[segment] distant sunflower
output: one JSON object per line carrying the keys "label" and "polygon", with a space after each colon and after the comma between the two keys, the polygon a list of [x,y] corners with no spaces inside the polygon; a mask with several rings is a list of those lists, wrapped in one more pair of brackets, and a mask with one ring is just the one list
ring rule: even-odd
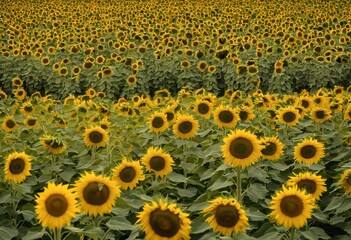
{"label": "distant sunflower", "polygon": [[16,98],[20,101],[24,100],[26,98],[27,94],[25,90],[23,89],[16,89],[12,90],[12,91],[15,97]]}
{"label": "distant sunflower", "polygon": [[221,146],[222,154],[224,158],[224,162],[235,167],[240,167],[244,169],[245,168],[253,164],[258,161],[261,154],[261,149],[263,148],[260,143],[256,136],[252,133],[248,131],[238,129],[231,132],[227,137],[223,139],[225,144]]}
{"label": "distant sunflower", "polygon": [[176,240],[180,239],[185,240],[190,240],[191,222],[189,218],[189,214],[185,213],[179,208],[174,204],[165,203],[161,199],[157,202],[153,202],[150,204],[144,204],[143,211],[138,213],[137,218],[138,218],[137,222],[136,222],[145,233],[145,240]]}
{"label": "distant sunflower", "polygon": [[322,123],[332,118],[331,112],[330,110],[322,107],[316,107],[311,110],[310,115],[311,119],[315,121],[315,122]]}
{"label": "distant sunflower", "polygon": [[14,120],[13,116],[8,116],[4,118],[3,117],[2,124],[2,128],[7,132],[11,132],[17,127],[17,123]]}
{"label": "distant sunflower", "polygon": [[294,159],[298,162],[308,164],[319,163],[320,159],[324,157],[325,153],[324,152],[324,144],[320,142],[319,143],[316,139],[308,138],[306,139],[305,139],[294,147]]}
{"label": "distant sunflower", "polygon": [[20,111],[26,116],[33,114],[35,112],[35,108],[34,107],[30,102],[27,102],[23,104]]}
{"label": "distant sunflower", "polygon": [[126,158],[123,158],[122,162],[112,170],[113,172],[113,178],[122,189],[131,189],[135,188],[139,181],[143,181],[145,179],[145,175],[143,173],[142,166],[141,166],[139,161],[129,161],[128,162]]}
{"label": "distant sunflower", "polygon": [[200,116],[201,116],[206,119],[209,119],[211,115],[213,107],[212,103],[208,102],[208,101],[200,99],[197,99],[194,103],[194,111]]}
{"label": "distant sunflower", "polygon": [[126,80],[127,84],[130,85],[135,85],[137,82],[137,80],[135,76],[134,75],[130,75]]}
{"label": "distant sunflower", "polygon": [[243,107],[240,107],[237,111],[240,118],[240,121],[247,122],[249,122],[254,119],[256,115],[255,115],[253,110],[252,109],[252,108],[245,106],[241,106]]}
{"label": "distant sunflower", "polygon": [[351,194],[351,169],[346,169],[342,174],[340,179],[338,183],[339,183],[340,187],[344,189],[346,194]]}
{"label": "distant sunflower", "polygon": [[280,120],[278,121],[289,126],[293,126],[296,125],[299,120],[300,116],[298,109],[294,108],[296,107],[289,106],[289,107],[280,108],[277,115],[277,119]]}
{"label": "distant sunflower", "polygon": [[274,137],[266,137],[261,140],[262,143],[264,147],[261,151],[262,155],[263,158],[269,160],[276,161],[274,160],[279,160],[282,155],[283,155],[284,151],[283,152],[284,146],[284,144],[279,140],[277,136],[272,136]]}
{"label": "distant sunflower", "polygon": [[167,106],[164,110],[163,108],[163,112],[166,114],[167,120],[169,124],[170,125],[171,125],[175,122],[176,118],[175,111],[174,113],[174,108],[170,106]]}
{"label": "distant sunflower", "polygon": [[36,118],[29,116],[23,121],[23,122],[25,126],[27,126],[29,128],[36,128],[39,124]]}
{"label": "distant sunflower", "polygon": [[297,185],[298,189],[303,190],[304,190],[314,198],[314,199],[319,200],[322,194],[328,190],[325,186],[325,179],[324,179],[320,176],[310,172],[303,172],[305,173],[294,174],[294,176],[290,176],[288,181],[286,185],[291,186]]}
{"label": "distant sunflower", "polygon": [[96,91],[94,90],[96,89],[90,88],[86,90],[85,93],[90,99],[94,98],[96,95]]}
{"label": "distant sunflower", "polygon": [[165,113],[161,112],[154,112],[151,116],[147,121],[148,124],[151,132],[157,132],[155,133],[166,131],[169,125],[167,120],[167,116]]}
{"label": "distant sunflower", "polygon": [[24,152],[18,153],[19,152],[16,152],[9,154],[6,160],[5,165],[5,180],[7,180],[12,181],[16,183],[20,183],[24,181],[27,177],[31,175],[30,173],[31,169],[31,157]]}
{"label": "distant sunflower", "polygon": [[241,232],[245,232],[246,228],[249,226],[248,219],[245,212],[241,207],[239,203],[234,198],[230,198],[226,199],[221,197],[219,197],[211,201],[208,201],[212,204],[201,212],[205,214],[211,214],[205,220],[211,227],[215,232],[219,232],[224,235],[230,236],[234,233],[237,234]]}
{"label": "distant sunflower", "polygon": [[116,202],[116,198],[120,196],[120,190],[116,183],[108,177],[97,175],[93,172],[90,173],[86,172],[80,176],[80,178],[74,183],[74,189],[80,201],[81,211],[86,214],[94,216],[101,215],[107,213],[111,213],[112,209]]}
{"label": "distant sunflower", "polygon": [[53,183],[49,182],[47,187],[45,187],[43,192],[39,193],[36,197],[36,202],[35,211],[37,215],[37,218],[43,227],[47,227],[52,230],[57,229],[61,229],[65,224],[69,226],[71,221],[79,211],[77,207],[77,203],[75,199],[75,196],[71,189],[68,189],[68,185],[61,185],[63,184],[56,185]]}
{"label": "distant sunflower", "polygon": [[191,115],[183,114],[179,114],[177,117],[175,122],[173,126],[173,132],[176,136],[180,138],[189,139],[193,138],[196,134],[199,128],[199,122]]}
{"label": "distant sunflower", "polygon": [[310,111],[313,107],[314,105],[313,98],[309,96],[303,96],[299,98],[300,105],[306,110],[304,111]]}
{"label": "distant sunflower", "polygon": [[156,176],[160,176],[162,177],[172,172],[172,166],[174,165],[174,161],[170,154],[162,150],[164,149],[160,148],[157,148],[152,147],[148,148],[147,153],[141,158],[141,162],[145,165],[147,171],[152,172],[154,172]]}
{"label": "distant sunflower", "polygon": [[216,108],[213,113],[215,122],[219,128],[228,127],[226,128],[231,128],[235,127],[235,126],[240,119],[240,118],[237,113],[232,107],[228,106],[223,106],[221,105]]}
{"label": "distant sunflower", "polygon": [[351,104],[349,104],[344,112],[343,117],[344,120],[347,121],[351,121]]}
{"label": "distant sunflower", "polygon": [[272,221],[289,229],[293,227],[298,229],[302,227],[306,224],[308,219],[311,218],[312,212],[315,207],[314,200],[311,195],[307,194],[304,190],[300,190],[295,186],[287,188],[283,185],[283,189],[278,192],[276,192],[276,196],[272,196],[272,200],[270,203],[270,208],[272,211],[269,216]]}
{"label": "distant sunflower", "polygon": [[8,96],[7,95],[0,87],[0,100],[3,99],[7,99]]}
{"label": "distant sunflower", "polygon": [[49,135],[45,135],[44,137],[40,138],[39,139],[40,143],[50,152],[53,154],[58,154],[62,153],[65,149],[66,148],[63,142],[60,140]]}
{"label": "distant sunflower", "polygon": [[98,126],[94,126],[96,127],[91,127],[85,130],[84,137],[84,142],[86,146],[91,147],[105,147],[109,138],[108,135],[108,133],[102,128]]}
{"label": "distant sunflower", "polygon": [[12,81],[12,86],[19,87],[23,86],[23,81],[18,77],[14,77],[13,79],[12,77],[11,83]]}

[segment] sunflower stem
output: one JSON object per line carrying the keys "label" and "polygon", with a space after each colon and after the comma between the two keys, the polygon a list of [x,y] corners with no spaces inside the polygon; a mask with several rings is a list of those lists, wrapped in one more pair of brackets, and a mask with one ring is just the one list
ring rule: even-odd
{"label": "sunflower stem", "polygon": [[295,240],[296,239],[295,232],[296,234],[296,230],[293,226],[290,231],[290,240]]}
{"label": "sunflower stem", "polygon": [[242,198],[242,193],[241,178],[241,170],[238,166],[236,169],[237,173],[237,199],[240,204],[241,204]]}
{"label": "sunflower stem", "polygon": [[54,240],[61,240],[62,235],[61,232],[62,234],[61,230],[63,229],[59,228],[55,228],[53,234],[54,232]]}

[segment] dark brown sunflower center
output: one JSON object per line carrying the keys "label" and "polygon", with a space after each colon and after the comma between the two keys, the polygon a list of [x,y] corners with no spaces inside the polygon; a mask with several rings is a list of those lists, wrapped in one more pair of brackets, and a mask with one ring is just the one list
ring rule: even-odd
{"label": "dark brown sunflower center", "polygon": [[291,123],[289,122],[293,122],[296,118],[296,117],[295,113],[291,112],[287,112],[283,114],[283,118],[284,122]]}
{"label": "dark brown sunflower center", "polygon": [[24,109],[26,112],[31,112],[33,110],[32,106],[25,106]]}
{"label": "dark brown sunflower center", "polygon": [[83,197],[85,201],[89,204],[99,206],[97,205],[102,205],[108,200],[110,193],[110,192],[109,188],[105,185],[101,183],[97,182],[91,182],[84,188],[83,193]]}
{"label": "dark brown sunflower center", "polygon": [[159,156],[153,156],[150,161],[150,165],[151,169],[155,170],[156,171],[160,171],[164,169],[166,162],[165,164],[165,159],[163,157]]}
{"label": "dark brown sunflower center", "polygon": [[216,221],[220,226],[229,228],[234,227],[237,222],[238,222],[240,217],[239,214],[239,213],[236,207],[231,205],[221,205],[217,206],[215,215]]}
{"label": "dark brown sunflower center", "polygon": [[303,99],[301,104],[304,108],[308,108],[310,104],[309,103],[308,101],[304,100]]}
{"label": "dark brown sunflower center", "polygon": [[18,174],[22,173],[25,167],[25,162],[24,160],[20,158],[18,158],[11,160],[11,161],[9,165],[9,169],[12,174]]}
{"label": "dark brown sunflower center", "polygon": [[309,145],[305,145],[307,146],[303,146],[300,151],[300,154],[302,157],[307,159],[312,158],[316,155],[317,150],[315,146]]}
{"label": "dark brown sunflower center", "polygon": [[136,175],[136,172],[134,168],[129,166],[129,167],[122,168],[124,169],[120,171],[119,176],[119,177],[122,181],[127,183],[132,182]]}
{"label": "dark brown sunflower center", "polygon": [[15,127],[16,123],[11,119],[10,119],[6,121],[6,126],[11,129]]}
{"label": "dark brown sunflower center", "polygon": [[150,218],[149,222],[153,231],[158,235],[162,237],[169,238],[173,237],[177,234],[181,227],[181,223],[178,215],[173,213],[169,210],[165,210],[157,209],[150,213]]}
{"label": "dark brown sunflower center", "polygon": [[89,140],[94,143],[98,143],[102,142],[103,138],[103,134],[97,131],[92,131],[89,135]]}
{"label": "dark brown sunflower center", "polygon": [[45,202],[45,206],[47,211],[51,216],[58,217],[62,216],[66,211],[68,207],[68,203],[66,198],[61,194],[52,194],[47,198]]}
{"label": "dark brown sunflower center", "polygon": [[17,94],[18,96],[22,96],[24,94],[23,91],[18,91]]}
{"label": "dark brown sunflower center", "polygon": [[304,208],[302,200],[298,197],[294,195],[289,195],[291,196],[286,196],[282,199],[280,204],[280,208],[284,215],[288,216],[289,217],[296,217],[300,215],[303,211]]}
{"label": "dark brown sunflower center", "polygon": [[319,110],[318,112],[317,110],[315,114],[316,118],[320,119],[324,119],[325,115],[325,112],[323,110]]}
{"label": "dark brown sunflower center", "polygon": [[224,123],[230,123],[232,122],[234,118],[233,113],[227,110],[223,110],[225,111],[221,111],[218,116],[219,120]]}
{"label": "dark brown sunflower center", "polygon": [[248,113],[245,111],[240,111],[239,114],[240,119],[243,121],[245,121],[248,117]]}
{"label": "dark brown sunflower center", "polygon": [[261,150],[261,152],[263,155],[270,156],[275,154],[277,150],[277,147],[275,143],[269,142],[268,142],[264,149]]}
{"label": "dark brown sunflower center", "polygon": [[155,117],[154,119],[153,117],[152,124],[151,122],[153,128],[161,128],[164,124],[164,120],[160,117]]}
{"label": "dark brown sunflower center", "polygon": [[63,144],[59,142],[55,141],[51,144],[51,148],[55,149],[63,147]]}
{"label": "dark brown sunflower center", "polygon": [[297,184],[300,189],[305,189],[308,193],[312,194],[315,193],[317,186],[315,181],[307,179],[302,179],[304,180],[300,180]]}
{"label": "dark brown sunflower center", "polygon": [[28,125],[30,126],[34,126],[36,124],[36,120],[34,119],[29,119],[27,122]]}
{"label": "dark brown sunflower center", "polygon": [[229,151],[233,157],[234,156],[235,158],[244,159],[248,157],[252,154],[254,150],[253,145],[250,140],[247,139],[242,137],[238,137],[240,138],[235,139],[230,143],[229,150]]}
{"label": "dark brown sunflower center", "polygon": [[22,82],[20,80],[16,80],[14,81],[15,85],[20,86],[22,85]]}
{"label": "dark brown sunflower center", "polygon": [[167,117],[167,121],[172,121],[173,120],[175,116],[174,113],[170,112],[168,112],[166,113]]}
{"label": "dark brown sunflower center", "polygon": [[191,131],[193,127],[193,126],[192,122],[188,121],[183,121],[185,122],[181,122],[178,127],[178,129],[182,134],[186,134],[190,132],[191,132]]}
{"label": "dark brown sunflower center", "polygon": [[208,105],[205,103],[201,103],[197,106],[199,107],[197,108],[199,113],[202,114],[206,114],[208,113],[210,109]]}

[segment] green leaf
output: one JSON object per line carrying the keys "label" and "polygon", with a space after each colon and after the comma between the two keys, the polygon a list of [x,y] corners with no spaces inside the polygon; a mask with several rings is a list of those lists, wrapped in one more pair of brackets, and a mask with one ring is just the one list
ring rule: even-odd
{"label": "green leaf", "polygon": [[67,182],[70,182],[72,177],[76,174],[76,171],[74,169],[70,168],[65,168],[63,171],[58,174],[61,178]]}
{"label": "green leaf", "polygon": [[111,220],[106,223],[106,225],[109,229],[114,230],[121,231],[130,230],[134,230],[138,227],[136,226],[131,224],[125,217],[119,216],[115,216],[111,218]]}
{"label": "green leaf", "polygon": [[267,215],[262,213],[263,212],[257,211],[255,212],[247,212],[247,217],[248,217],[250,221],[262,221],[266,219],[267,219]]}
{"label": "green leaf", "polygon": [[25,240],[31,240],[42,239],[43,236],[47,233],[45,229],[41,228],[37,228],[37,229],[32,228],[26,233],[27,234],[20,239]]}
{"label": "green leaf", "polygon": [[23,210],[18,213],[21,214],[22,214],[23,218],[27,221],[29,222],[30,221],[34,218],[36,217],[36,213],[32,212],[34,211],[27,210]]}
{"label": "green leaf", "polygon": [[0,203],[8,203],[12,202],[12,200],[11,195],[9,191],[4,191],[0,193]]}
{"label": "green leaf", "polygon": [[18,234],[19,233],[17,229],[13,227],[9,220],[5,220],[5,219],[0,221],[0,239],[2,240],[6,240],[11,239],[17,236]]}
{"label": "green leaf", "polygon": [[258,202],[256,201],[261,200],[265,199],[265,197],[268,191],[265,185],[257,183],[252,183],[247,190],[247,193],[248,197],[254,202]]}
{"label": "green leaf", "polygon": [[339,207],[342,203],[343,202],[343,198],[341,197],[335,196],[337,197],[334,197],[327,207],[324,210],[324,212],[330,211],[335,209]]}
{"label": "green leaf", "polygon": [[169,180],[176,183],[186,183],[188,179],[189,178],[187,178],[184,176],[180,174],[173,172],[169,174],[168,177]]}
{"label": "green leaf", "polygon": [[206,231],[211,228],[210,227],[209,224],[206,223],[206,222],[199,220],[196,220],[192,221],[192,229],[191,234],[197,234],[202,233]]}
{"label": "green leaf", "polygon": [[208,189],[210,191],[214,191],[224,188],[231,186],[233,186],[234,183],[226,178],[225,177],[221,177],[217,179]]}
{"label": "green leaf", "polygon": [[268,183],[270,182],[269,177],[266,171],[258,167],[255,166],[251,168],[248,168],[248,176],[254,178],[255,178],[261,181],[261,182]]}
{"label": "green leaf", "polygon": [[178,193],[180,197],[186,197],[190,198],[195,196],[197,192],[197,189],[196,188],[192,188],[184,189],[179,188],[178,190],[177,188]]}
{"label": "green leaf", "polygon": [[281,239],[280,234],[280,233],[276,231],[277,232],[271,232],[267,233],[257,239],[261,240],[273,240],[271,239],[277,240]]}
{"label": "green leaf", "polygon": [[331,239],[331,237],[325,233],[325,231],[321,228],[316,227],[312,227],[307,231],[301,231],[301,235],[306,239],[311,240],[330,239]]}

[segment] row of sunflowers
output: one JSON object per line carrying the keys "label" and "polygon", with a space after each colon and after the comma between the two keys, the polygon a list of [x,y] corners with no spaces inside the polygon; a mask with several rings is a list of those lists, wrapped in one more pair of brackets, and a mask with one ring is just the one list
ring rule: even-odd
{"label": "row of sunflowers", "polygon": [[[192,91],[184,87],[175,97],[166,89],[156,91],[154,97],[145,94],[114,100],[107,98],[104,93],[91,88],[79,96],[69,96],[62,101],[54,99],[51,95],[41,96],[39,92],[31,96],[1,94],[2,98],[0,102],[1,120],[0,204],[0,239],[163,239],[348,239],[351,234],[351,177],[349,124],[351,120],[350,89],[336,86],[332,90],[320,89],[315,93],[305,91],[288,95],[263,93],[259,90],[249,94],[239,90],[227,90],[223,96],[219,97],[203,89]],[[22,78],[16,77],[11,80],[13,91],[25,93]]]}

